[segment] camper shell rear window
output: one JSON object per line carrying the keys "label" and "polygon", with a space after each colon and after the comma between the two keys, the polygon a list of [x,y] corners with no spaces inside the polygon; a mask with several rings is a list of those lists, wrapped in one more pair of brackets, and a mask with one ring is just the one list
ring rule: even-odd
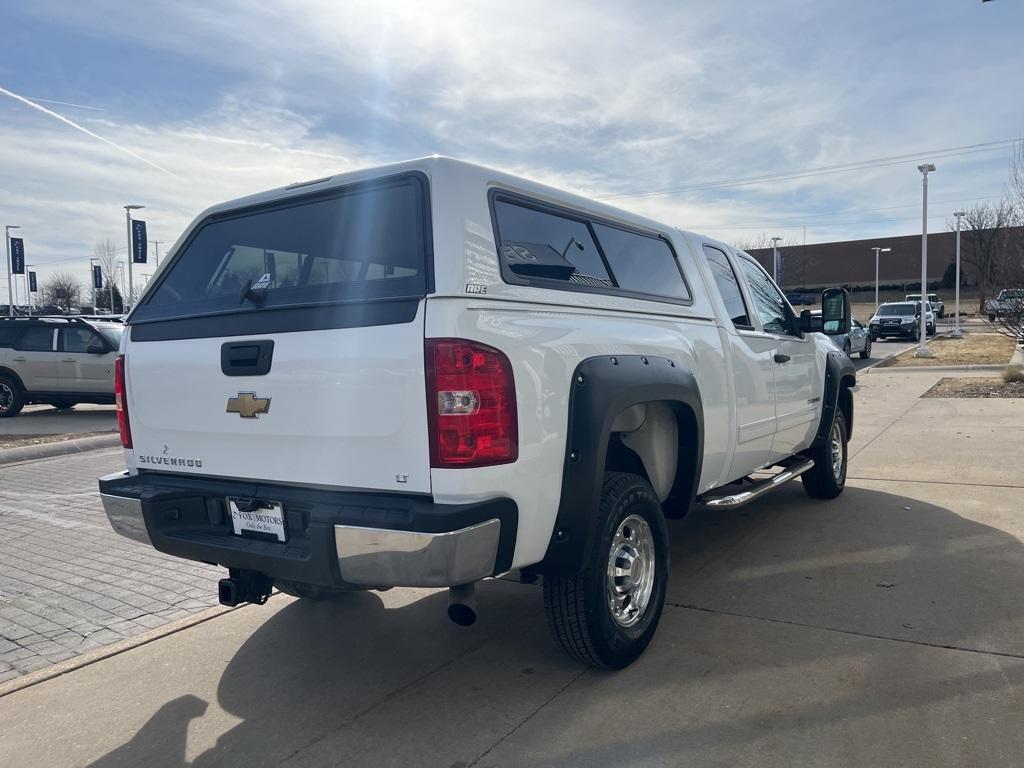
{"label": "camper shell rear window", "polygon": [[398,299],[419,299],[432,290],[427,180],[421,173],[410,173],[213,215],[201,223],[162,273],[158,282],[130,318],[135,323],[234,313],[259,313],[265,310]]}

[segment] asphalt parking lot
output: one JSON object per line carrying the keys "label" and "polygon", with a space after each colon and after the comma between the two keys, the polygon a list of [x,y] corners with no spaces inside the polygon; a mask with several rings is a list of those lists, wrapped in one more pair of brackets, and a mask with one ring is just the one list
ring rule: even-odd
{"label": "asphalt parking lot", "polygon": [[1020,513],[1024,479],[1009,459],[1024,441],[1024,409],[1019,402],[918,399],[939,374],[875,371],[860,382],[849,484],[835,502],[814,502],[795,483],[746,508],[726,513],[697,512],[671,525],[673,574],[659,636],[640,662],[617,674],[586,670],[565,658],[546,634],[539,587],[503,581],[485,582],[480,591],[480,622],[467,630],[447,622],[444,592],[400,589],[355,594],[332,604],[306,604],[278,594],[267,605],[226,612],[143,644],[116,642],[82,667],[68,659],[55,678],[42,671],[0,686],[0,720],[6,724],[0,763],[10,765],[176,766],[237,765],[647,766],[678,765],[1017,765],[1024,750],[1024,522]]}
{"label": "asphalt parking lot", "polygon": [[115,406],[80,404],[69,410],[60,411],[48,405],[29,405],[17,416],[0,420],[0,438],[12,436],[40,436],[64,434],[104,432],[117,430]]}

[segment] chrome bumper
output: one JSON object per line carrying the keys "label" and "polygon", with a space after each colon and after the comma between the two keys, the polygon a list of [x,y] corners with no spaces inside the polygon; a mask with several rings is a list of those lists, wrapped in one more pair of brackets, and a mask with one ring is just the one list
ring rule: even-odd
{"label": "chrome bumper", "polygon": [[491,575],[495,567],[501,524],[497,518],[452,532],[434,533],[413,532],[342,525],[335,525],[335,540],[341,579],[347,583],[378,587],[393,586],[435,587],[467,584]]}
{"label": "chrome bumper", "polygon": [[[146,544],[151,544],[151,542],[142,513],[142,505],[139,499],[101,493],[100,496],[108,521],[115,532],[127,538]],[[118,472],[101,479],[114,479],[124,476],[125,472]]]}

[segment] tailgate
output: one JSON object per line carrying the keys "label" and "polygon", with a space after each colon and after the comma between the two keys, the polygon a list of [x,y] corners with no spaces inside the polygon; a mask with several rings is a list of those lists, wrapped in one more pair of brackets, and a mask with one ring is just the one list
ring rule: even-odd
{"label": "tailgate", "polygon": [[[430,492],[423,348],[423,304],[414,322],[365,328],[334,329],[231,339],[215,338],[128,343],[125,357],[135,468],[225,477],[342,487]],[[221,369],[222,346],[234,342],[249,344],[262,340],[274,341],[270,372],[261,376],[226,376]]]}

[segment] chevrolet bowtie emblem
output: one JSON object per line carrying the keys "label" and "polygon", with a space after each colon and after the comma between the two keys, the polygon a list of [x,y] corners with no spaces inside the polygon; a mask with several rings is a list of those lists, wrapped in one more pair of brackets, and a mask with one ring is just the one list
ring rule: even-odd
{"label": "chevrolet bowtie emblem", "polygon": [[265,414],[269,412],[271,398],[257,398],[254,392],[241,392],[235,397],[228,398],[226,413],[237,413],[243,418],[257,418],[258,414]]}

